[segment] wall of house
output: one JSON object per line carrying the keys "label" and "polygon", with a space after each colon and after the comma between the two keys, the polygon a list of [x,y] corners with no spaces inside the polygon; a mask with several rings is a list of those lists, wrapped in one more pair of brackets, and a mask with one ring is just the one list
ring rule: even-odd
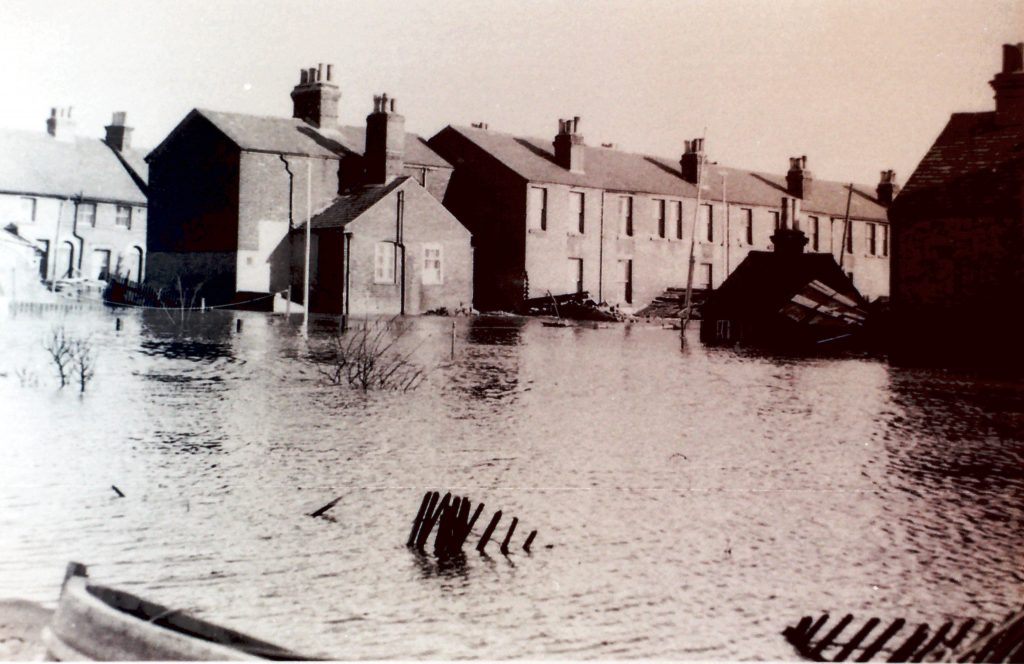
{"label": "wall of house", "polygon": [[[471,306],[473,298],[473,250],[469,231],[425,189],[411,183],[400,188],[405,192],[404,219],[405,313],[413,315],[443,307],[451,311]],[[396,315],[401,311],[401,268],[397,269],[394,283],[375,283],[375,247],[378,242],[393,242],[396,237],[397,191],[381,201],[345,228],[351,234],[349,278],[349,313],[353,316]],[[439,284],[424,283],[424,245],[440,245],[442,252],[442,278]]]}
{"label": "wall of house", "polygon": [[235,294],[236,251],[238,247],[239,173],[240,154],[238,149],[204,118],[196,116],[176,130],[176,134],[151,157],[149,168],[149,211],[147,233],[148,257],[147,282],[157,288],[175,286],[179,277],[188,288],[203,282],[203,291],[209,304],[230,300]]}
{"label": "wall of house", "polygon": [[[0,194],[0,226],[13,225],[20,236],[34,242],[46,252],[41,261],[39,277],[47,281],[67,276],[69,257],[73,267],[72,276],[97,277],[102,267],[101,258],[109,251],[109,270],[138,281],[138,254],[143,254],[143,271],[145,266],[147,207],[136,202],[113,202],[84,199],[83,203],[95,205],[95,226],[76,222],[77,203],[73,200],[47,196],[32,196],[17,194]],[[130,208],[130,226],[117,224],[118,206]],[[24,199],[35,199],[35,218],[31,217]]]}
{"label": "wall of house", "polygon": [[243,152],[240,159],[239,210],[236,268],[236,291],[266,293],[284,291],[292,279],[288,230],[305,222],[307,211],[307,168],[311,178],[309,209],[315,214],[331,203],[338,194],[339,162],[335,159],[328,159],[248,152]]}
{"label": "wall of house", "polygon": [[429,140],[430,147],[456,167],[452,175],[443,200],[445,207],[470,230],[473,238],[475,271],[473,287],[475,308],[483,310],[514,310],[521,304],[527,285],[525,265],[526,239],[526,182],[495,159],[466,140],[453,130],[444,130]]}

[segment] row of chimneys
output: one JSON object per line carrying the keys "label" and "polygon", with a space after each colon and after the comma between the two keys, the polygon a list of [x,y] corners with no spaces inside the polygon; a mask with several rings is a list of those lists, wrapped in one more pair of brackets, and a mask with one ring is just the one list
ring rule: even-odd
{"label": "row of chimneys", "polygon": [[[51,113],[46,122],[48,134],[58,140],[71,142],[75,140],[75,123],[72,117],[73,106],[51,108]],[[120,152],[129,148],[131,143],[131,134],[134,129],[126,125],[126,114],[123,110],[113,113],[111,124],[105,127],[106,133],[104,141],[108,146]]]}
{"label": "row of chimneys", "polygon": [[[367,181],[371,183],[384,183],[402,174],[404,163],[405,133],[405,118],[396,112],[396,100],[384,93],[374,96],[373,112],[367,117],[364,158],[366,166]],[[319,129],[329,131],[338,127],[341,91],[333,79],[333,64],[321,65],[300,70],[300,80],[291,93],[293,104],[293,116]]]}

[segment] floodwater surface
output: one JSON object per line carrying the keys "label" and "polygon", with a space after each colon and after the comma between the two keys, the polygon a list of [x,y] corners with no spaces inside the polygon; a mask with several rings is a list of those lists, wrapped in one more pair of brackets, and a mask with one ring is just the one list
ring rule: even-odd
{"label": "floodwater surface", "polygon": [[[54,605],[67,561],[85,562],[95,579],[312,655],[346,659],[574,658],[795,659],[779,631],[802,616],[826,611],[930,623],[955,618],[998,618],[1024,601],[1024,385],[1012,382],[890,367],[882,360],[781,358],[698,345],[695,333],[682,351],[677,332],[644,325],[560,329],[514,318],[456,318],[455,355],[451,357],[452,319],[417,318],[398,344],[427,374],[413,393],[359,392],[329,384],[306,358],[335,330],[333,321],[315,321],[309,343],[283,317],[222,312],[195,314],[120,311],[124,329],[116,330],[112,311],[55,317],[21,313],[0,318],[0,597],[21,597]],[[444,562],[404,547],[422,495],[428,490],[450,491],[487,505],[462,558]],[[83,396],[73,386],[60,390],[41,341],[56,324],[93,342],[97,373]],[[489,516],[499,508],[506,515],[483,557],[473,547]],[[511,516],[520,518],[508,557],[497,552]],[[520,548],[531,529],[539,532],[529,555]],[[339,496],[322,519],[306,515]]]}

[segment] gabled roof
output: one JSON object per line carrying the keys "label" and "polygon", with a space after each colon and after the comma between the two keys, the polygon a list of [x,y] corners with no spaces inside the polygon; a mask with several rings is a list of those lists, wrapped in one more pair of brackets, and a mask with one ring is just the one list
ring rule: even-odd
{"label": "gabled roof", "polygon": [[[327,158],[339,158],[349,155],[362,155],[365,149],[365,127],[340,126],[332,129],[323,128],[318,129],[298,119],[224,112],[196,108],[192,113],[204,117],[242,150]],[[406,133],[405,160],[408,164],[451,168],[450,164],[430,149],[422,138],[414,134]]]}
{"label": "gabled roof", "polygon": [[[330,205],[312,217],[311,222],[311,229],[341,229],[356,219],[369,209],[395,191],[408,181],[409,177],[399,177],[384,185],[372,185],[360,188],[346,194],[336,197]],[[304,223],[299,226],[304,228]]]}
{"label": "gabled roof", "polygon": [[1024,124],[997,125],[995,112],[953,114],[946,126],[920,163],[895,201],[892,211],[899,212],[918,205],[966,211],[993,203],[999,196],[1000,189],[1008,184],[1010,195],[1020,196],[1019,172],[1024,162]]}
{"label": "gabled roof", "polygon": [[[0,191],[30,195],[69,197],[80,195],[87,199],[122,202],[143,206],[147,204],[146,196],[113,150],[99,139],[79,138],[69,141],[60,141],[46,133],[12,130],[0,130]],[[122,154],[131,165],[142,161],[142,152],[129,149]],[[144,181],[148,169],[142,168],[139,175]]]}
{"label": "gabled roof", "polygon": [[754,317],[778,312],[797,292],[813,281],[819,281],[860,305],[865,301],[839,266],[830,253],[809,253],[789,254],[767,251],[751,251],[735,270],[711,296],[710,305],[716,313],[722,313],[730,309],[742,311],[744,316]]}
{"label": "gabled roof", "polygon": [[[618,191],[691,198],[696,197],[696,186],[682,177],[678,160],[626,152],[607,148],[584,146],[584,173],[573,173],[556,164],[551,140],[524,137],[483,129],[450,125],[445,131],[457,132],[523,178],[532,182],[551,183]],[[723,197],[723,174],[726,182],[725,191],[730,203],[778,207],[782,196],[786,195],[786,175],[762,173],[708,164],[703,175],[707,183],[701,197],[720,202]],[[801,207],[804,212],[835,216],[845,216],[848,184],[814,179],[809,197],[803,199]],[[886,208],[877,201],[873,186],[855,185],[850,207],[850,216],[859,219],[886,220]]]}

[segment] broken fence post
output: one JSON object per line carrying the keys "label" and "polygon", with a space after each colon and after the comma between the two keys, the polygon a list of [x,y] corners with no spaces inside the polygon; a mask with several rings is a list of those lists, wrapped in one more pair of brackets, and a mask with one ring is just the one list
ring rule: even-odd
{"label": "broken fence post", "polygon": [[116,331],[120,331],[122,328],[122,321],[120,317],[116,318],[115,327]]}
{"label": "broken fence post", "polygon": [[451,497],[451,493],[446,493],[435,510],[430,512],[423,524],[417,541],[417,548],[422,551],[429,537],[431,531],[441,515],[450,503]]}
{"label": "broken fence post", "polygon": [[115,485],[111,485],[111,487],[118,497],[125,497],[125,494]]}
{"label": "broken fence post", "polygon": [[490,522],[486,528],[476,548],[479,552],[483,553],[487,544],[497,525],[501,518],[502,513],[499,509],[493,516]]}
{"label": "broken fence post", "polygon": [[518,517],[513,517],[510,527],[506,535],[500,548],[501,553],[504,555],[508,555],[509,550],[508,547],[511,540],[513,534],[516,528],[518,523]]}
{"label": "broken fence post", "polygon": [[415,543],[417,534],[426,513],[432,494],[433,493],[428,491],[424,495],[420,507],[414,520],[410,534],[407,542],[407,546],[412,547]]}
{"label": "broken fence post", "polygon": [[321,516],[337,504],[341,500],[341,496],[339,496],[332,500],[323,506],[319,508],[313,512],[308,516],[312,517],[317,517]]}
{"label": "broken fence post", "polygon": [[243,323],[241,318],[240,318],[236,320],[236,330],[237,334],[242,332]]}
{"label": "broken fence post", "polygon": [[530,552],[531,545],[537,534],[537,530],[531,531],[523,545],[523,551]]}

